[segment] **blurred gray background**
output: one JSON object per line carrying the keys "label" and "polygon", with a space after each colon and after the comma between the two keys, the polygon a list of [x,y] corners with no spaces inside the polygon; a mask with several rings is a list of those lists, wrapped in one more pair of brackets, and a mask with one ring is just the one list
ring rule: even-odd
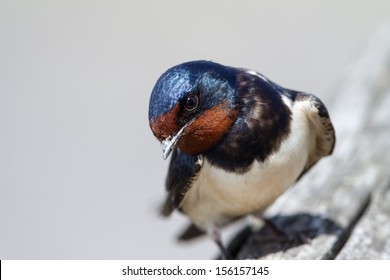
{"label": "blurred gray background", "polygon": [[200,259],[213,257],[218,250],[211,241],[204,239],[188,244],[178,244],[174,238],[188,222],[180,213],[165,221],[156,214],[164,193],[164,183],[168,162],[163,161],[161,148],[150,132],[147,119],[149,95],[156,80],[166,69],[181,62],[198,59],[207,59],[230,65],[255,69],[284,86],[314,93],[330,106],[337,101],[337,86],[376,29],[389,15],[389,0],[293,1],[119,1],[34,1],[0,0],[0,259]]}

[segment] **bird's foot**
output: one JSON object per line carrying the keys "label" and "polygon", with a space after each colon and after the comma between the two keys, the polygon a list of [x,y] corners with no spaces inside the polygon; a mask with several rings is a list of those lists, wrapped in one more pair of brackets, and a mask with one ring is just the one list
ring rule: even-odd
{"label": "bird's foot", "polygon": [[221,255],[221,259],[224,260],[229,260],[234,259],[223,244],[220,233],[219,229],[215,226],[210,226],[207,230],[207,231],[209,235],[219,248]]}

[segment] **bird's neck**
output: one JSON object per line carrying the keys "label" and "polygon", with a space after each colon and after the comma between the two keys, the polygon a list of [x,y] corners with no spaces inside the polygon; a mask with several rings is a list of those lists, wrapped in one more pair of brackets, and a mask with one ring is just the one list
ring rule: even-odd
{"label": "bird's neck", "polygon": [[203,154],[211,164],[229,171],[241,173],[248,171],[254,160],[264,162],[270,155],[278,150],[282,141],[290,134],[291,112],[289,108],[282,99],[282,94],[270,84],[253,75],[246,74],[240,77],[240,95],[239,114],[235,123],[227,134],[212,148]]}

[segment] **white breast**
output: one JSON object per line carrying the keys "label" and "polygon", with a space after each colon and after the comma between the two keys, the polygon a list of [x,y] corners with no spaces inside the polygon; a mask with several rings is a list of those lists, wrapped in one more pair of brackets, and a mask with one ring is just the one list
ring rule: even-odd
{"label": "white breast", "polygon": [[232,218],[248,214],[267,207],[292,184],[294,183],[303,170],[308,158],[309,148],[313,140],[307,118],[304,112],[301,108],[302,104],[297,103],[293,106],[284,100],[289,106],[292,111],[292,120],[291,129],[292,133],[283,142],[279,150],[267,159],[265,163],[254,162],[249,171],[241,175],[224,171],[211,165],[206,159],[198,177],[191,188],[186,194],[182,202],[182,209],[198,227],[205,229],[211,225],[221,226]]}

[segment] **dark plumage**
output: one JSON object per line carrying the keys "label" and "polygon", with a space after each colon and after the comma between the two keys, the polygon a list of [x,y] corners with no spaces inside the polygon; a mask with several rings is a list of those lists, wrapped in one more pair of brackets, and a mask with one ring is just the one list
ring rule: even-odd
{"label": "dark plumage", "polygon": [[[332,153],[335,141],[335,133],[326,108],[320,100],[313,95],[286,89],[272,82],[260,74],[246,69],[229,67],[207,61],[195,61],[182,64],[169,69],[158,80],[151,94],[149,109],[149,119],[152,132],[163,144],[165,159],[173,151],[166,184],[168,195],[163,211],[164,215],[169,215],[174,209],[178,209],[188,215],[194,224],[193,229],[209,232],[224,253],[217,229],[235,219],[265,209],[281,194],[321,158]],[[187,231],[187,237],[194,235]]]}

